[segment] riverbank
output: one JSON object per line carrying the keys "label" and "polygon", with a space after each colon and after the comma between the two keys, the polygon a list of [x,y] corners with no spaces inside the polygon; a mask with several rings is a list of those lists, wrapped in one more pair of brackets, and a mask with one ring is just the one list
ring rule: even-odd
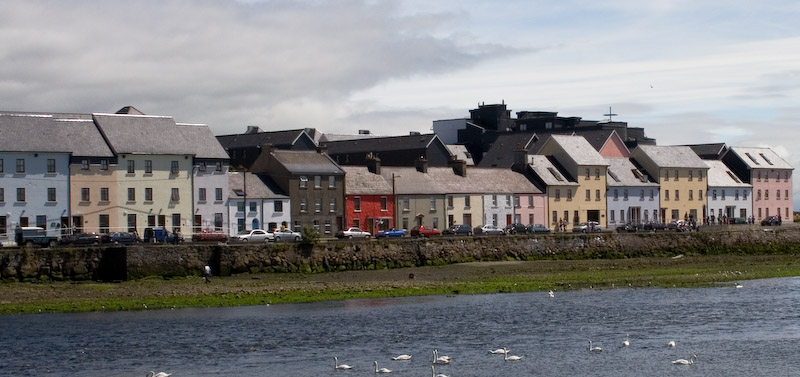
{"label": "riverbank", "polygon": [[257,305],[419,295],[484,294],[489,293],[582,289],[669,287],[698,287],[734,283],[752,279],[800,276],[800,259],[797,255],[780,253],[761,255],[736,255],[732,254],[614,259],[509,261],[459,263],[449,265],[318,273],[248,273],[222,277],[212,277],[210,283],[205,283],[203,278],[194,276],[175,278],[151,277],[115,283],[79,282],[3,283],[0,292],[0,314],[137,310],[195,307]]}

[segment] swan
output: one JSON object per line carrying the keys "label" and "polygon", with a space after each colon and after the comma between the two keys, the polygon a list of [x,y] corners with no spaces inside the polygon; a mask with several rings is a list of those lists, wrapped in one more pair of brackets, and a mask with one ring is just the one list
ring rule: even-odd
{"label": "swan", "polygon": [[500,349],[492,350],[489,351],[489,353],[494,354],[505,354],[507,353],[507,349],[503,348]]}
{"label": "swan", "polygon": [[504,360],[507,361],[517,361],[522,359],[522,357],[520,356],[509,356],[508,354],[508,350],[504,348]]}
{"label": "swan", "polygon": [[436,374],[435,372],[435,368],[432,364],[431,369],[432,367],[432,377],[448,377],[447,375],[441,374]]}
{"label": "swan", "polygon": [[629,334],[626,333],[626,340],[622,342],[622,344],[625,348],[626,347],[630,346],[629,338]]}
{"label": "swan", "polygon": [[591,351],[598,352],[602,352],[602,348],[598,346],[592,346],[592,342],[590,339],[589,344],[589,350]]}
{"label": "swan", "polygon": [[668,347],[675,347],[676,345],[675,341],[671,341],[668,343]]}
{"label": "swan", "polygon": [[688,360],[684,359],[680,359],[672,361],[672,364],[677,365],[692,365],[696,359],[697,357],[696,355],[692,355],[690,359]]}
{"label": "swan", "polygon": [[389,369],[385,368],[378,368],[378,363],[379,362],[375,361],[373,363],[375,367],[375,373],[389,373],[393,372]]}
{"label": "swan", "polygon": [[448,364],[450,363],[452,359],[448,356],[441,356],[441,358],[438,354],[438,348],[433,351],[434,356],[434,360],[433,363]]}
{"label": "swan", "polygon": [[335,369],[352,369],[352,366],[345,364],[339,365],[338,362],[338,358],[336,357],[334,357],[335,363]]}
{"label": "swan", "polygon": [[554,293],[551,289],[548,293],[549,295],[549,297],[554,298]]}
{"label": "swan", "polygon": [[738,282],[735,286],[735,288],[744,288],[742,287],[744,286],[739,283]]}
{"label": "swan", "polygon": [[154,371],[150,371],[149,373],[148,371],[147,377],[168,377],[172,374],[170,373],[161,372],[155,373]]}
{"label": "swan", "polygon": [[392,360],[411,360],[412,356],[412,355],[403,354],[396,357],[393,357]]}

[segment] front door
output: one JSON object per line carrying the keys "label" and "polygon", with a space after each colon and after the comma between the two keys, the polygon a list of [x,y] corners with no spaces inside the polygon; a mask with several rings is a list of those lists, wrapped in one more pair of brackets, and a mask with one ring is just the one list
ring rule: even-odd
{"label": "front door", "polygon": [[598,210],[587,210],[587,221],[601,222],[600,221],[600,211]]}

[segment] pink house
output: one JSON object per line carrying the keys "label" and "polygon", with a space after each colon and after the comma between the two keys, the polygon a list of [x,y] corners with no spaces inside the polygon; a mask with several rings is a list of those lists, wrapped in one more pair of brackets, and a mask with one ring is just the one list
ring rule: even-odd
{"label": "pink house", "polygon": [[759,147],[730,147],[727,152],[723,155],[722,160],[735,174],[747,183],[752,184],[752,193],[753,213],[757,222],[771,216],[779,216],[783,219],[792,219],[793,196],[792,183],[792,175],[793,167],[769,148]]}

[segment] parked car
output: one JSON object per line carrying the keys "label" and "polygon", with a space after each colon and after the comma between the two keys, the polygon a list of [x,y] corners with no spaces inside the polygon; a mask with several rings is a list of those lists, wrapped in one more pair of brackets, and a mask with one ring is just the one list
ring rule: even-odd
{"label": "parked car", "polygon": [[667,230],[667,225],[663,223],[650,221],[651,222],[648,222],[643,225],[643,229],[654,232]]}
{"label": "parked car", "polygon": [[100,234],[92,232],[84,232],[64,237],[61,242],[62,244],[75,245],[98,245],[104,242],[104,237]]}
{"label": "parked car", "polygon": [[269,233],[264,230],[258,229],[253,230],[243,230],[238,233],[231,238],[231,240],[239,242],[246,242],[253,243],[262,242],[266,242],[270,241],[274,239],[274,233]]}
{"label": "parked car", "polygon": [[380,238],[385,238],[404,237],[407,233],[403,230],[399,230],[392,228],[391,230],[387,230],[378,232],[377,237]]}
{"label": "parked car", "polygon": [[437,228],[431,228],[420,225],[412,228],[410,233],[412,237],[425,237],[438,236],[442,234]]}
{"label": "parked car", "polygon": [[507,225],[504,230],[508,234],[524,234],[528,232],[527,226],[523,224],[519,223],[514,223]]}
{"label": "parked car", "polygon": [[599,223],[594,221],[590,221],[586,222],[583,222],[573,227],[573,232],[587,233],[592,232],[600,232],[603,230]]}
{"label": "parked car", "polygon": [[531,224],[527,226],[527,232],[530,233],[547,233],[551,232],[551,229],[541,224]]}
{"label": "parked car", "polygon": [[145,228],[143,242],[148,243],[171,243],[175,244],[184,242],[184,237],[180,234],[171,232],[166,229],[162,228]]}
{"label": "parked car", "polygon": [[346,230],[340,230],[336,232],[336,238],[347,238],[351,239],[356,238],[370,238],[371,234],[357,227],[351,227]]}
{"label": "parked car", "polygon": [[217,242],[228,242],[228,236],[224,233],[220,232],[210,231],[203,230],[202,232],[193,234],[192,239],[193,242],[202,242],[206,241]]}
{"label": "parked car", "polygon": [[473,229],[474,234],[479,235],[506,235],[505,230],[494,225],[489,224],[485,225],[479,226]]}
{"label": "parked car", "polygon": [[472,236],[473,232],[472,228],[468,225],[464,224],[456,224],[442,231],[442,235],[457,235]]}
{"label": "parked car", "polygon": [[22,227],[16,229],[15,236],[15,241],[18,246],[32,246],[36,245],[41,246],[56,246],[58,243],[58,238],[54,236],[48,236],[46,230],[41,227]]}
{"label": "parked car", "polygon": [[138,234],[131,232],[115,232],[108,235],[108,242],[115,244],[125,244],[127,245],[142,242],[142,239],[138,237]]}
{"label": "parked car", "polygon": [[761,223],[762,226],[772,226],[781,225],[782,221],[777,217],[779,216],[771,216],[762,220]]}
{"label": "parked car", "polygon": [[637,222],[627,222],[626,224],[619,226],[616,228],[617,232],[635,232],[639,230],[644,228],[642,224]]}
{"label": "parked car", "polygon": [[301,241],[302,237],[301,233],[289,230],[290,229],[279,230],[281,229],[275,229],[272,234],[275,242],[297,242]]}

